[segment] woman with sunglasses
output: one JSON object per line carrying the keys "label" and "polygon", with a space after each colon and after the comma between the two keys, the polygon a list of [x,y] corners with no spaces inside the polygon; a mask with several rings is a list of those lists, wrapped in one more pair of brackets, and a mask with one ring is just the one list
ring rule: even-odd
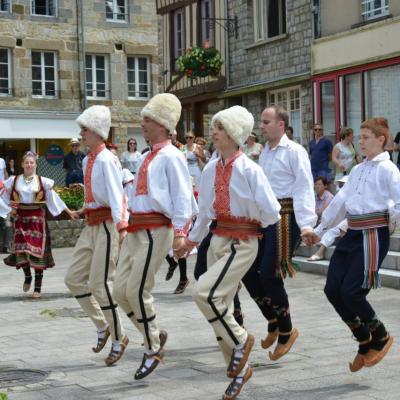
{"label": "woman with sunglasses", "polygon": [[136,173],[141,155],[141,154],[137,149],[137,144],[136,140],[132,138],[128,140],[127,145],[127,150],[122,153],[121,160],[122,167],[128,169],[132,174],[136,174]]}
{"label": "woman with sunglasses", "polygon": [[186,143],[183,147],[183,151],[186,157],[187,162],[190,175],[192,176],[195,182],[195,190],[198,191],[199,189],[200,181],[202,170],[202,166],[204,166],[205,158],[206,160],[204,149],[200,146],[195,143],[196,136],[193,131],[188,131],[185,137]]}

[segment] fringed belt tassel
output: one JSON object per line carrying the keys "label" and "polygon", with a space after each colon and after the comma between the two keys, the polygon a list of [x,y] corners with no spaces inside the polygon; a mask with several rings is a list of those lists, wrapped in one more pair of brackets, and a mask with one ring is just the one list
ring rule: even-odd
{"label": "fringed belt tassel", "polygon": [[364,280],[362,286],[365,289],[378,288],[381,286],[380,277],[378,272],[379,262],[379,241],[377,228],[384,227],[389,225],[389,215],[387,211],[383,212],[379,212],[360,215],[347,215],[349,229],[356,230],[363,230],[364,264]]}
{"label": "fringed belt tassel", "polygon": [[102,223],[106,221],[112,221],[112,218],[111,209],[107,207],[99,207],[101,208],[92,209],[88,209],[90,208],[85,209],[84,212],[86,219],[87,225],[92,226],[100,225]]}
{"label": "fringed belt tassel", "polygon": [[230,237],[236,239],[247,240],[252,237],[260,238],[262,235],[260,232],[260,224],[258,221],[249,219],[244,217],[222,216],[217,216],[217,223],[216,227],[211,231],[218,236]]}
{"label": "fringed belt tassel", "polygon": [[172,227],[171,220],[164,215],[160,213],[154,212],[148,213],[131,213],[130,216],[129,227],[128,225],[127,231],[131,233],[141,230],[154,229],[162,227]]}
{"label": "fringed belt tassel", "polygon": [[294,215],[293,202],[292,198],[278,199],[281,206],[280,214],[282,219],[276,223],[276,243],[277,265],[276,275],[284,280],[287,276],[294,277],[298,268],[296,266],[292,261],[292,226]]}

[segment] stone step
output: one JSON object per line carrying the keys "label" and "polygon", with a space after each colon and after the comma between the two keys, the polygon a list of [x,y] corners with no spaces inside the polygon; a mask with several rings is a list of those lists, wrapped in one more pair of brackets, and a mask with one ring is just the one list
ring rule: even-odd
{"label": "stone step", "polygon": [[[383,262],[381,267],[387,269],[400,271],[400,252],[394,251],[389,251]],[[296,256],[301,256],[307,258],[314,254],[318,250],[318,246],[309,247],[305,246],[300,246],[296,251]],[[325,254],[325,260],[330,260],[336,247],[332,246],[327,248]]]}
{"label": "stone step", "polygon": [[[304,272],[317,274],[322,275],[326,275],[328,270],[329,265],[329,261],[325,260],[309,262],[306,257],[301,256],[297,255],[296,257],[293,257],[293,262],[294,261],[299,265],[300,271]],[[392,269],[387,268],[382,264],[380,271],[382,286],[391,288],[400,289],[400,270]],[[399,255],[400,258],[400,252]]]}

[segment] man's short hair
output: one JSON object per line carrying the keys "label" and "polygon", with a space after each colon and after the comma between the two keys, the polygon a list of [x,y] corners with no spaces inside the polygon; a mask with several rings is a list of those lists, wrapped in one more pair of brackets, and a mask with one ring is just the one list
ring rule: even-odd
{"label": "man's short hair", "polygon": [[282,107],[278,105],[273,105],[266,108],[274,109],[278,122],[279,120],[284,122],[284,126],[285,130],[286,130],[289,124],[289,115],[287,111]]}

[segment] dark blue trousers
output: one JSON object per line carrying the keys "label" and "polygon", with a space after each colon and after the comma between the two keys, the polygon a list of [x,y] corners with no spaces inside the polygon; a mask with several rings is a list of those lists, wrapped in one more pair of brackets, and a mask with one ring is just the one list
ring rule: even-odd
{"label": "dark blue trousers", "polygon": [[[362,286],[364,278],[364,259],[363,236],[363,232],[349,229],[346,234],[339,242],[331,259],[325,289],[325,294],[343,321],[348,322],[353,321],[358,317],[364,323],[372,321],[375,316],[375,312],[366,298],[370,289],[363,289]],[[390,240],[388,227],[378,228],[379,252],[379,267],[387,254]]]}

